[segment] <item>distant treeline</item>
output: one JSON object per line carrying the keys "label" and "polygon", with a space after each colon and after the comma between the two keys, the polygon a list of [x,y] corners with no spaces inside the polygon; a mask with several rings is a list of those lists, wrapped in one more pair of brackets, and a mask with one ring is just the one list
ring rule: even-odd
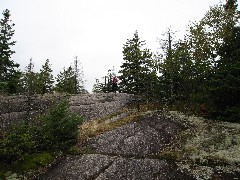
{"label": "distant treeline", "polygon": [[32,94],[40,94],[51,93],[55,91],[73,94],[82,93],[86,93],[86,90],[84,88],[83,77],[83,73],[80,66],[80,63],[77,57],[75,57],[74,62],[74,67],[70,66],[62,71],[57,76],[54,81],[52,73],[51,65],[48,59],[45,62],[45,63],[40,70],[40,72],[33,72],[34,64],[32,58],[30,61],[24,72],[22,72],[18,69],[20,65],[14,62],[11,57],[15,52],[10,49],[16,44],[16,41],[11,41],[15,31],[13,28],[15,24],[10,20],[11,13],[7,8],[3,13],[3,19],[0,20],[0,94],[21,94],[25,93]]}
{"label": "distant treeline", "polygon": [[[141,95],[147,100],[156,102],[165,103],[174,109],[201,115],[207,117],[235,122],[240,122],[240,27],[238,26],[240,14],[237,8],[237,0],[228,0],[226,4],[217,5],[210,8],[199,22],[194,22],[189,25],[184,39],[176,39],[173,30],[168,29],[163,37],[160,41],[162,51],[157,54],[152,53],[150,49],[144,48],[146,42],[139,38],[137,30],[132,39],[128,39],[126,43],[123,47],[123,57],[124,61],[119,72],[120,76],[119,91]],[[103,83],[97,80],[92,92],[102,92],[111,91],[111,83],[112,73],[110,69]]]}
{"label": "distant treeline", "polygon": [[[187,28],[187,32],[183,39],[175,39],[175,33],[170,28],[166,31],[164,37],[159,41],[162,51],[155,54],[149,49],[144,47],[146,45],[144,41],[140,39],[137,30],[134,34],[133,38],[127,40],[123,47],[123,62],[119,72],[120,76],[119,91],[129,93],[140,95],[148,101],[164,103],[178,110],[199,114],[216,119],[222,119],[235,122],[239,122],[240,116],[240,27],[238,26],[240,14],[237,8],[237,0],[228,0],[225,4],[221,4],[211,7],[200,21],[191,23]],[[49,60],[47,60],[40,70],[40,72],[34,72],[32,58],[24,73],[18,70],[19,65],[14,62],[11,57],[14,52],[10,49],[17,42],[10,40],[14,34],[13,25],[10,19],[10,11],[6,9],[3,13],[3,17],[0,21],[0,94],[17,94],[15,93],[41,94],[50,93],[54,91],[70,93],[73,94],[86,92],[83,85],[83,76],[79,68],[79,62],[77,57],[74,62],[74,67],[70,67],[60,72],[54,81]],[[93,92],[111,92],[113,72],[109,71],[102,84],[98,79],[93,88]]]}

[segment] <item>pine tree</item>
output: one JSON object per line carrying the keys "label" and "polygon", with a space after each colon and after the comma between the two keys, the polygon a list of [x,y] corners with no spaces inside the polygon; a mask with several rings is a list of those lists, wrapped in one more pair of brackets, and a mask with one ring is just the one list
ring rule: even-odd
{"label": "pine tree", "polygon": [[104,83],[100,83],[98,78],[97,80],[96,78],[96,82],[93,86],[92,92],[95,93],[103,93],[104,92],[103,88],[104,90]]}
{"label": "pine tree", "polygon": [[24,71],[22,81],[23,86],[23,90],[24,92],[29,94],[30,95],[35,94],[37,89],[37,78],[38,74],[34,72],[33,67],[34,69],[34,64],[32,58],[31,58],[29,63],[25,69],[25,73]]}
{"label": "pine tree", "polygon": [[162,54],[163,60],[160,66],[162,86],[161,88],[164,89],[165,92],[164,95],[167,100],[173,99],[174,95],[174,92],[173,92],[176,87],[174,87],[177,82],[175,77],[178,75],[178,70],[175,66],[179,63],[174,58],[174,42],[173,44],[174,39],[173,38],[174,32],[169,28],[163,35],[167,37],[159,40],[161,41],[159,41],[164,54],[163,55]]}
{"label": "pine tree", "polygon": [[0,92],[15,93],[17,92],[17,90],[21,73],[16,69],[19,67],[19,64],[15,63],[14,62],[11,58],[12,54],[16,53],[10,48],[15,45],[16,41],[11,41],[13,34],[14,36],[14,32],[13,28],[14,24],[12,22],[11,24],[10,16],[11,16],[10,12],[7,8],[3,13],[3,19],[0,20]]}
{"label": "pine tree", "polygon": [[107,75],[106,75],[100,79],[102,79],[102,82],[99,81],[99,79],[96,79],[96,83],[93,86],[93,90],[91,90],[95,93],[104,93],[111,92],[113,91],[112,86],[113,85],[112,82],[113,77],[117,75],[115,74],[114,70],[114,66],[112,69],[108,69]]}
{"label": "pine tree", "polygon": [[37,92],[40,94],[51,93],[53,90],[53,85],[54,81],[52,73],[51,64],[49,63],[49,59],[47,59],[45,63],[40,70],[40,72],[38,76],[38,83],[37,81],[38,87]]}
{"label": "pine tree", "polygon": [[67,69],[66,71],[64,67],[64,69],[63,72],[61,72],[57,75],[56,82],[55,90],[58,92],[65,93],[74,94],[76,93],[75,89],[76,85],[76,81],[74,69],[70,66]]}
{"label": "pine tree", "polygon": [[124,44],[123,51],[123,58],[124,62],[121,66],[121,70],[118,72],[121,74],[120,79],[121,80],[120,87],[120,91],[136,94],[145,94],[147,90],[148,89],[149,89],[152,77],[152,54],[149,49],[143,49],[144,44],[145,46],[145,41],[141,41],[138,35],[138,32],[136,31],[133,38],[127,40],[126,44]]}
{"label": "pine tree", "polygon": [[[223,119],[228,121],[239,122],[240,116],[240,27],[236,26],[229,31],[229,35],[225,38],[222,46],[219,52],[220,58],[216,71],[212,77],[210,83],[210,87],[211,97],[213,101],[213,106],[214,108],[213,115],[218,118]],[[237,6],[236,1],[228,1],[225,9],[227,13],[233,13],[229,16],[234,16],[237,12]]]}
{"label": "pine tree", "polygon": [[84,88],[84,77],[83,70],[81,64],[81,63],[76,55],[74,62],[74,66],[75,80],[75,85],[74,92],[75,90],[74,94],[81,94],[86,92],[86,90]]}

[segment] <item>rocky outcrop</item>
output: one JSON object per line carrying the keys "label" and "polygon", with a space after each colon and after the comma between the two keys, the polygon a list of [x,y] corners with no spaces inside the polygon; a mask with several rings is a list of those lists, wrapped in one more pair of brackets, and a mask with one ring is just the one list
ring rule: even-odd
{"label": "rocky outcrop", "polygon": [[192,176],[178,169],[176,164],[173,162],[163,158],[157,158],[161,156],[161,151],[165,148],[169,147],[173,143],[177,133],[183,130],[186,128],[179,123],[158,113],[148,113],[137,121],[129,123],[117,128],[92,138],[83,144],[79,143],[79,148],[85,152],[81,155],[75,156],[68,156],[60,163],[54,167],[47,173],[41,176],[40,179],[45,180],[69,179],[84,180],[90,180],[94,179],[99,180],[103,180],[108,179],[112,180],[135,179],[162,179],[166,180],[179,179],[194,179]]}
{"label": "rocky outcrop", "polygon": [[113,114],[121,110],[121,109],[132,101],[134,97],[134,95],[127,94],[123,93],[99,93],[95,94],[87,94],[71,96],[70,99],[70,111],[82,116],[83,116],[86,121],[93,119],[95,119],[106,116],[112,114]]}
{"label": "rocky outcrop", "polygon": [[47,109],[57,101],[61,99],[61,97],[60,96],[48,95],[36,95],[32,96],[22,95],[18,95],[16,96],[0,96],[0,132],[3,132],[7,130],[11,125],[23,122],[26,118],[30,118],[35,116],[38,114],[44,113]]}
{"label": "rocky outcrop", "polygon": [[127,179],[132,180],[151,180],[155,179],[172,180],[180,180],[193,179],[192,177],[182,172],[176,168],[173,164],[166,161],[167,160],[152,159],[146,158],[142,159],[136,158],[126,158],[119,156],[113,156],[97,154],[85,154],[81,156],[68,156],[63,163],[59,164],[55,167],[53,169],[50,174],[45,174],[39,179],[46,180],[57,180],[61,179],[84,180],[107,180],[105,179],[114,180],[123,180]]}
{"label": "rocky outcrop", "polygon": [[169,147],[174,141],[177,133],[185,129],[185,127],[179,123],[172,120],[160,114],[154,113],[152,114],[148,114],[144,116],[138,121],[126,124],[116,129],[107,132],[89,140],[85,145],[93,151],[98,154],[110,154],[126,156],[134,157],[138,156],[143,157],[160,154],[163,149]]}
{"label": "rocky outcrop", "polygon": [[[50,106],[64,98],[66,96],[54,95],[35,95],[31,96],[21,95],[16,96],[0,96],[0,131],[3,132],[7,130],[12,124],[21,123],[24,119],[35,116],[42,113],[46,112]],[[70,111],[75,113],[81,116],[86,120],[94,119],[112,114],[118,111],[122,108],[128,103],[131,102],[134,96],[132,95],[121,93],[101,93],[97,94],[86,94],[74,95],[69,97],[70,107]]]}

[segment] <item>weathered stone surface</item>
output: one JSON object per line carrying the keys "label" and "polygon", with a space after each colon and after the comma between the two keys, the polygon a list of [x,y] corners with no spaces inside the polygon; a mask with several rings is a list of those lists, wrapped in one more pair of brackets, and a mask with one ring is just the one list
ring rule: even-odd
{"label": "weathered stone surface", "polygon": [[[57,101],[61,99],[60,96],[50,95],[37,95],[31,96],[21,95],[18,95],[14,96],[0,96],[0,132],[4,132],[8,130],[10,126],[14,124],[23,122],[24,119],[36,116],[36,114],[44,113],[47,109]],[[30,122],[33,123],[35,122]]]}
{"label": "weathered stone surface", "polygon": [[83,116],[86,121],[93,119],[95,119],[109,115],[110,115],[119,111],[120,110],[130,102],[132,101],[133,95],[122,93],[98,93],[96,94],[87,94],[81,95],[71,96],[70,101],[70,111],[80,115]]}
{"label": "weathered stone surface", "polygon": [[41,176],[39,179],[46,180],[54,180],[63,179],[70,180],[77,179],[81,180],[86,179],[94,179],[112,164],[116,158],[117,157],[112,157],[103,155],[93,154],[85,154],[87,155],[77,156],[70,156],[66,157],[66,159],[57,165],[51,172]]}
{"label": "weathered stone surface", "polygon": [[41,180],[57,180],[61,179],[72,180],[91,180],[89,179],[103,180],[107,179],[114,180],[137,179],[147,180],[156,179],[172,180],[173,179],[193,179],[192,177],[182,172],[176,168],[173,164],[166,161],[167,160],[149,159],[144,159],[128,158],[116,156],[110,156],[95,154],[89,154],[81,156],[68,156],[63,162],[58,164],[53,170],[46,174],[38,178]]}
{"label": "weathered stone surface", "polygon": [[141,156],[148,155],[152,154],[152,155],[160,153],[161,150],[169,145],[173,140],[178,132],[185,128],[177,122],[160,115],[156,113],[157,114],[148,115],[140,120],[136,122],[127,124],[118,128],[100,135],[96,137],[91,139],[87,142],[87,146],[92,149],[97,153],[108,154],[113,154],[133,156]]}
{"label": "weathered stone surface", "polygon": [[[37,114],[43,113],[55,102],[59,101],[64,98],[64,96],[54,95],[48,94],[50,95],[40,95],[28,96],[24,95],[12,96],[0,96],[0,132],[6,131],[12,124],[20,123],[22,119],[26,119],[27,115],[33,117]],[[83,94],[71,96],[69,99],[70,101],[70,111],[82,116],[87,120],[94,119],[109,115],[118,111],[126,105],[132,99],[133,95],[126,94],[122,93],[102,93],[98,94]]]}
{"label": "weathered stone surface", "polygon": [[117,158],[112,165],[97,177],[96,180],[106,180],[104,179],[119,180],[127,179],[136,180],[151,180],[156,179],[171,180],[175,179],[176,180],[193,179],[192,177],[186,174],[181,172],[172,164],[164,160],[152,159],[145,159],[125,158]]}
{"label": "weathered stone surface", "polygon": [[[152,156],[160,153],[162,149],[168,146],[174,138],[177,132],[181,131],[184,127],[172,120],[156,113],[157,114],[148,114],[141,119],[135,122],[126,124],[120,127],[91,139],[84,144],[85,149],[92,153],[74,156],[68,156],[59,163],[53,166],[49,171],[38,178],[44,180],[55,180],[59,179],[74,180],[96,179],[101,180],[110,179],[114,180],[131,179],[192,179],[191,177],[177,169],[177,167],[174,163],[158,159],[150,159]],[[83,116],[86,121],[111,115],[119,111],[133,101],[134,95],[114,93],[106,94],[91,94],[70,96],[70,111]],[[0,109],[2,119],[7,119],[15,123],[14,118],[22,116],[27,113],[37,113],[47,108],[52,99],[39,99],[31,100],[30,107],[28,99],[20,97],[18,101],[14,101],[14,96],[1,101],[3,106]],[[106,122],[114,122],[129,115],[130,112],[124,112],[110,117]],[[17,107],[18,103],[21,107]]]}
{"label": "weathered stone surface", "polygon": [[139,179],[162,179],[166,180],[179,179],[193,179],[192,176],[180,171],[174,163],[163,159],[150,158],[160,153],[162,148],[167,147],[175,137],[176,133],[184,129],[184,128],[176,122],[157,113],[147,115],[138,121],[124,125],[111,131],[105,133],[91,139],[85,144],[81,146],[93,154],[85,154],[82,156],[72,156],[68,157],[60,164],[51,171],[39,178],[42,179],[92,179],[103,180],[108,179],[112,180]]}

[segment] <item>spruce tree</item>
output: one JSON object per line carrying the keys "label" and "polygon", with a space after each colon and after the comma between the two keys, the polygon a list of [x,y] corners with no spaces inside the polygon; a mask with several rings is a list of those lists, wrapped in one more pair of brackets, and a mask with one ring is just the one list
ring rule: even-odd
{"label": "spruce tree", "polygon": [[104,91],[103,92],[104,87],[104,83],[100,83],[98,78],[97,80],[96,78],[96,82],[93,86],[92,92],[95,93],[103,93]]}
{"label": "spruce tree", "polygon": [[[211,97],[213,101],[213,105],[214,111],[213,109],[212,115],[216,118],[223,119],[228,121],[239,122],[240,116],[240,27],[236,26],[231,28],[231,30],[224,40],[223,44],[219,52],[220,58],[215,74],[211,77],[210,85]],[[238,13],[237,10],[237,6],[236,1],[228,1],[225,7],[226,12],[233,16]]]}
{"label": "spruce tree", "polygon": [[38,83],[38,88],[37,90],[39,94],[51,93],[53,90],[53,85],[54,81],[52,73],[53,70],[51,68],[51,64],[49,63],[49,59],[47,59],[45,63],[40,70],[40,72],[38,76],[38,80],[37,85]]}
{"label": "spruce tree", "polygon": [[140,40],[139,35],[138,37],[138,33],[136,30],[132,39],[128,39],[126,43],[123,48],[123,58],[124,62],[121,66],[121,70],[118,72],[121,74],[120,79],[121,80],[120,85],[120,91],[127,92],[125,93],[140,94],[145,94],[150,85],[152,73],[151,69],[152,63],[152,54],[149,49],[143,48],[144,44],[145,46],[145,41]]}
{"label": "spruce tree", "polygon": [[75,56],[74,62],[74,66],[75,80],[74,94],[81,94],[86,92],[86,90],[84,88],[84,76],[83,69],[81,63],[78,58],[78,56]]}
{"label": "spruce tree", "polygon": [[13,62],[15,61],[11,60],[11,57],[15,52],[10,48],[15,45],[16,41],[11,40],[14,33],[13,26],[15,25],[11,22],[10,17],[11,15],[9,10],[7,8],[3,13],[3,19],[0,20],[0,92],[11,93],[16,93],[18,88],[19,80],[21,74],[17,69],[19,66],[19,64]]}
{"label": "spruce tree", "polygon": [[36,92],[37,86],[36,88],[37,83],[36,85],[37,77],[37,73],[34,72],[33,67],[34,69],[34,64],[32,59],[31,57],[29,64],[26,66],[25,71],[23,74],[22,82],[23,86],[23,90],[24,92],[29,94],[30,95],[35,94]]}
{"label": "spruce tree", "polygon": [[75,94],[76,93],[75,89],[76,81],[75,72],[74,70],[70,65],[67,69],[66,71],[64,67],[64,69],[63,72],[61,72],[57,75],[55,89],[58,92],[71,94]]}

